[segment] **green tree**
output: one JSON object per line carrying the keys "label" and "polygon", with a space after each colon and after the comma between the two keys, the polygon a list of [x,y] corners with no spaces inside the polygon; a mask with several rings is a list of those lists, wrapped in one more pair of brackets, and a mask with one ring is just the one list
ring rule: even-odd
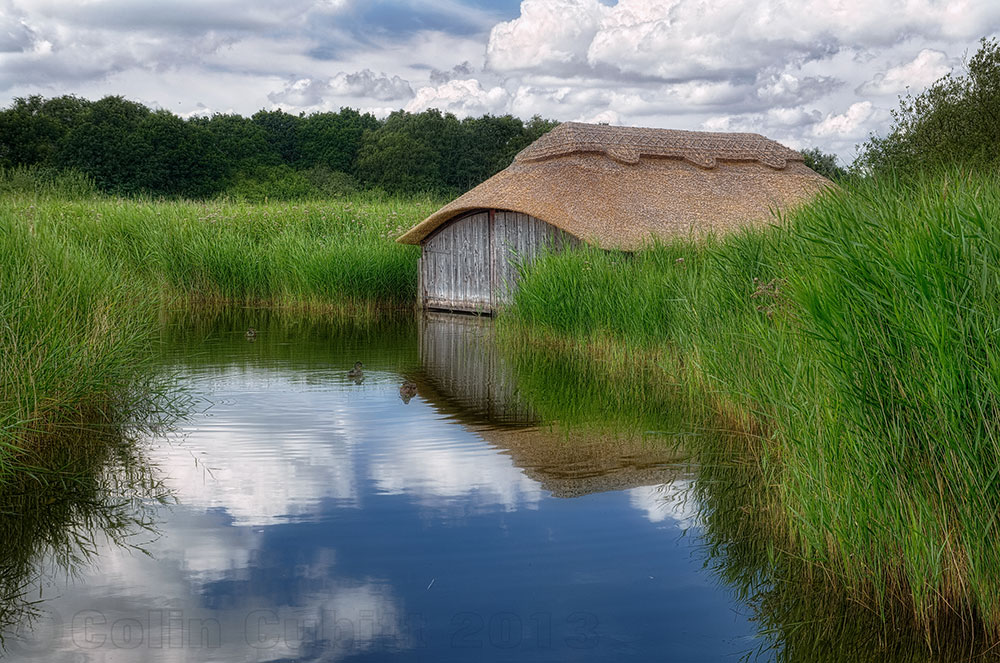
{"label": "green tree", "polygon": [[450,194],[458,190],[455,179],[461,125],[455,116],[432,109],[414,115],[401,110],[390,114],[378,129],[365,133],[357,163],[358,173],[366,185],[378,187],[390,192],[410,193],[421,191],[431,191]]}
{"label": "green tree", "polygon": [[500,116],[485,115],[479,118],[468,118],[463,121],[463,132],[461,150],[463,161],[459,164],[458,183],[460,189],[466,190],[485,180],[508,166],[520,148],[525,129],[524,124],[521,120],[510,115]]}
{"label": "green tree", "polygon": [[61,167],[75,168],[91,176],[100,189],[105,191],[119,193],[140,193],[149,176],[147,171],[152,160],[151,147],[142,138],[138,128],[150,114],[150,110],[142,104],[129,101],[119,96],[109,96],[91,104],[77,124],[68,131],[60,146],[56,161]]}
{"label": "green tree", "polygon": [[273,150],[280,156],[283,163],[289,165],[295,165],[298,159],[297,133],[301,118],[287,113],[281,110],[260,110],[252,116],[251,120],[264,131],[265,138]]}
{"label": "green tree", "polygon": [[261,166],[275,166],[282,163],[282,157],[269,141],[265,129],[250,119],[234,114],[217,114],[207,119],[197,119],[192,121],[205,127],[212,138],[213,145],[226,165],[227,172],[233,177],[240,173],[248,173]]}
{"label": "green tree", "polygon": [[219,191],[227,173],[227,165],[214,144],[213,137],[204,123],[188,122],[165,110],[160,110],[145,117],[137,128],[136,141],[148,147],[149,161],[143,170],[144,176],[138,183],[140,188],[154,194],[200,198],[206,197]]}
{"label": "green tree", "polygon": [[67,95],[46,100],[38,95],[15,99],[11,107],[0,112],[0,166],[9,167],[20,165],[52,165],[61,142],[69,130],[77,123],[90,105],[90,101]]}
{"label": "green tree", "polygon": [[114,95],[95,102],[68,96],[46,99],[36,96],[16,100],[9,108],[0,110],[0,166],[37,165],[76,169],[91,177],[101,190],[120,194],[143,193],[201,198],[230,189],[245,197],[298,198],[307,195],[339,195],[365,186],[403,193],[425,191],[454,195],[468,190],[509,165],[518,152],[558,123],[536,116],[526,123],[510,115],[458,119],[452,114],[432,109],[420,113],[394,112],[383,121],[354,109],[295,116],[280,110],[261,110],[249,118],[226,113],[186,120],[164,110],[156,111]]}
{"label": "green tree", "polygon": [[403,131],[383,131],[384,127],[366,135],[357,163],[358,172],[367,188],[377,187],[392,193],[412,193],[428,191],[440,191],[443,187],[438,168],[438,154],[426,143]]}
{"label": "green tree", "polygon": [[944,165],[955,165],[978,169],[994,169],[1000,166],[1000,151],[996,147],[1000,142],[1000,43],[995,39],[984,38],[974,56],[966,62],[964,73],[954,73],[947,75],[916,96],[909,94],[900,99],[899,108],[892,112],[892,127],[885,137],[872,136],[862,147],[862,151],[854,167],[863,173],[874,173],[889,169],[902,173],[911,173]]}
{"label": "green tree", "polygon": [[339,113],[315,113],[304,118],[298,123],[296,136],[298,164],[301,168],[325,167],[332,171],[355,174],[355,166],[365,131],[373,131],[379,128],[380,124],[374,116],[368,113],[364,114],[349,108],[342,108]]}
{"label": "green tree", "polygon": [[819,174],[834,181],[839,181],[844,179],[847,175],[847,171],[838,165],[836,155],[824,153],[817,147],[800,151],[807,166]]}

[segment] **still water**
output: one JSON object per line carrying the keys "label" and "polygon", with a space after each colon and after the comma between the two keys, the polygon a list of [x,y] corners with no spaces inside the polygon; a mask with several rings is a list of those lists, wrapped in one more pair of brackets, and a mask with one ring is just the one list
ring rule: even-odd
{"label": "still water", "polygon": [[[664,431],[623,430],[551,419],[553,402],[568,412],[587,412],[587,394],[562,385],[542,386],[534,403],[494,340],[489,322],[444,316],[367,326],[298,321],[247,312],[213,318],[171,321],[163,326],[163,366],[176,378],[188,413],[167,432],[140,441],[143,494],[110,499],[120,516],[134,506],[143,515],[125,535],[89,516],[85,527],[102,530],[79,560],[54,560],[29,584],[36,617],[9,628],[6,656],[11,660],[78,661],[492,660],[736,660],[760,644],[747,609],[707,567],[698,500],[690,489],[694,478],[675,441]],[[355,361],[364,362],[362,379],[347,376]],[[399,389],[404,382],[414,382],[416,395]],[[251,340],[244,333],[251,324],[259,331]]]}

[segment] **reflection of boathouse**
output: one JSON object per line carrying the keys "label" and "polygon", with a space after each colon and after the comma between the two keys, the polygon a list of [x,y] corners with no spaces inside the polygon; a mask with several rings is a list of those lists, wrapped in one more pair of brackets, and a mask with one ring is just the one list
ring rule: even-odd
{"label": "reflection of boathouse", "polygon": [[659,443],[643,437],[642,431],[615,431],[586,428],[565,429],[556,423],[543,424],[518,389],[514,370],[494,341],[493,325],[490,319],[442,313],[427,313],[421,321],[419,346],[422,371],[416,378],[421,396],[441,412],[459,421],[486,441],[512,458],[515,465],[556,497],[569,497],[591,493],[668,483],[682,474],[683,455]]}
{"label": "reflection of boathouse", "polygon": [[512,369],[502,357],[495,342],[492,320],[470,316],[429,312],[424,315],[419,328],[419,355],[423,370],[423,380],[430,389],[420,389],[421,395],[435,393],[435,404],[458,419],[503,425],[527,425],[535,422],[536,417],[518,395]]}

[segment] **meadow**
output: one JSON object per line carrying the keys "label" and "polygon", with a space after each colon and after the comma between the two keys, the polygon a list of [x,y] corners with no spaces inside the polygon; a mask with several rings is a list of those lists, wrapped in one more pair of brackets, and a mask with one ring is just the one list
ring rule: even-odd
{"label": "meadow", "polygon": [[985,625],[994,638],[1000,634],[1000,492],[997,488],[1000,451],[1000,357],[997,353],[1000,324],[1000,230],[993,221],[1000,216],[1000,181],[993,174],[971,175],[951,171],[904,180],[888,176],[853,182],[784,219],[782,224],[703,242],[660,245],[629,258],[592,249],[547,257],[529,269],[503,322],[508,334],[545,345],[598,354],[611,366],[625,365],[644,355],[659,365],[665,380],[687,385],[687,392],[756,438],[753,462],[777,505],[772,529],[783,533],[785,553],[804,562],[847,591],[853,601],[884,617],[902,607],[929,633],[944,618]]}

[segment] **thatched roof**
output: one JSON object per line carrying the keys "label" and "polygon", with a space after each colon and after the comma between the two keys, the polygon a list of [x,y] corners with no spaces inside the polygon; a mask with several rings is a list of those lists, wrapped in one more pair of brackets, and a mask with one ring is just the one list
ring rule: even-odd
{"label": "thatched roof", "polygon": [[604,248],[635,249],[654,238],[687,237],[773,222],[773,213],[805,202],[831,183],[807,167],[799,153],[757,134],[701,132],[621,127],[564,122],[519,153],[511,166],[448,204],[400,237],[399,242],[417,244],[447,221],[466,212],[487,208],[503,209],[524,213],[548,222],[577,237]]}

